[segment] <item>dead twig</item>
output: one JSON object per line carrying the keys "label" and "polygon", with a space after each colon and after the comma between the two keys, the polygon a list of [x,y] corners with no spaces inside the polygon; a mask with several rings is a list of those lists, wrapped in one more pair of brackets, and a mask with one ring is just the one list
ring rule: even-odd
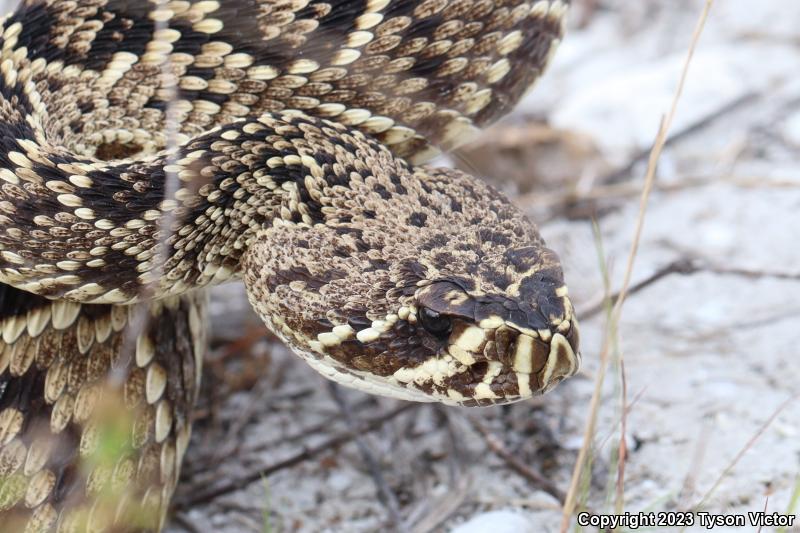
{"label": "dead twig", "polygon": [[[597,204],[600,200],[604,200],[636,195],[640,193],[639,187],[625,181],[634,171],[637,165],[645,161],[651,153],[652,147],[638,151],[624,166],[594,180],[591,188],[579,187],[548,193],[536,192],[523,195],[518,201],[518,205],[548,209],[549,215],[542,221],[548,221],[565,215],[572,218],[582,218],[590,216],[598,216],[602,211]],[[759,93],[751,92],[743,95],[709,114],[702,117],[666,139],[662,148],[670,146],[704,128],[725,115],[757,101],[760,97]],[[681,182],[661,185],[656,188],[660,191],[672,191],[707,185],[716,182],[711,178],[698,177]],[[762,180],[758,182],[743,180],[742,186],[753,186],[755,182],[761,187],[765,186]],[[787,182],[787,187],[796,187],[795,183]],[[734,183],[733,179],[725,182]]]}
{"label": "dead twig", "polygon": [[377,459],[365,440],[358,432],[358,423],[346,402],[338,385],[333,382],[328,382],[328,389],[339,409],[348,428],[354,435],[354,441],[371,476],[378,491],[380,501],[386,507],[392,525],[401,532],[406,530],[400,515],[400,506],[395,494],[387,484]]}
{"label": "dead twig", "polygon": [[471,426],[482,435],[488,447],[499,457],[505,461],[510,468],[529,481],[537,487],[552,496],[563,505],[567,495],[559,488],[543,475],[525,464],[507,449],[501,440],[487,429],[478,419],[473,416],[468,416],[467,418]]}
{"label": "dead twig", "polygon": [[[527,194],[520,197],[518,204],[529,210],[534,209],[546,209],[552,213],[546,220],[556,219],[562,210],[584,203],[597,203],[603,201],[621,200],[641,194],[641,188],[637,183],[627,182],[622,182],[611,184],[594,186],[587,190],[568,189],[550,192],[540,192]],[[797,182],[790,180],[772,180],[762,176],[738,175],[734,176],[720,175],[711,173],[693,176],[684,176],[680,182],[658,183],[654,184],[654,190],[666,193],[684,191],[720,183],[745,189],[789,189],[793,190],[797,188]]]}
{"label": "dead twig", "polygon": [[[757,92],[748,92],[718,108],[665,138],[659,150],[660,151],[701,130],[720,118],[728,114],[738,110],[759,100],[761,95]],[[622,181],[632,174],[637,165],[648,160],[656,147],[655,145],[641,150],[632,157],[626,165],[607,174],[598,179],[599,184],[614,184]]]}
{"label": "dead twig", "polygon": [[202,531],[197,524],[194,523],[185,513],[181,512],[177,512],[171,517],[174,522],[179,524],[186,530],[190,533],[202,533]]}
{"label": "dead twig", "polygon": [[[279,445],[286,445],[307,440],[320,432],[330,432],[334,429],[332,420],[326,419],[324,421],[306,426],[289,434],[275,437],[237,448],[237,455],[235,459],[239,464],[256,460],[253,456]],[[224,462],[220,463],[217,458],[215,443],[221,438],[217,435],[210,435],[206,440],[211,442],[200,447],[189,459],[182,469],[182,478],[193,480],[199,473],[208,474],[209,470],[208,465],[213,463],[218,471],[226,468]],[[312,387],[302,387],[293,391],[285,392],[272,398],[271,406],[283,401],[295,401],[310,395],[316,390]],[[351,411],[360,412],[375,404],[374,399],[369,397],[354,403],[351,407]]]}
{"label": "dead twig", "polygon": [[[766,279],[789,280],[795,281],[800,280],[800,273],[790,272],[766,271],[747,269],[735,267],[725,267],[704,262],[704,260],[698,258],[682,257],[660,268],[644,279],[632,285],[627,292],[628,296],[639,292],[672,274],[691,275],[706,272],[722,275],[741,277],[749,279]],[[606,296],[580,310],[577,315],[584,320],[594,317],[605,310]],[[620,298],[621,290],[611,295],[612,301]]]}
{"label": "dead twig", "polygon": [[[273,446],[281,444],[292,444],[292,443],[305,440],[313,434],[332,429],[331,424],[331,420],[326,420],[305,427],[290,434],[243,447],[239,450],[241,454],[253,454],[261,452]],[[296,400],[309,395],[313,393],[315,389],[311,388],[302,388],[290,394],[283,394],[274,400]],[[355,413],[359,413],[374,405],[376,401],[371,397],[367,397],[350,405],[350,410]]]}
{"label": "dead twig", "polygon": [[276,472],[299,464],[333,448],[343,445],[351,441],[358,435],[374,431],[403,413],[418,408],[418,404],[406,403],[377,417],[365,421],[359,424],[355,431],[348,430],[337,434],[314,446],[304,448],[292,456],[262,468],[252,471],[247,475],[239,478],[226,480],[219,484],[205,489],[199,487],[194,491],[187,491],[187,496],[176,500],[174,508],[178,510],[189,508],[195,505],[207,503],[229,493],[239,490]]}
{"label": "dead twig", "polygon": [[[700,268],[695,261],[689,258],[681,258],[661,268],[643,280],[635,284],[629,288],[628,294],[634,294],[644,289],[670,275],[678,273],[685,275],[696,273]],[[578,316],[585,320],[595,316],[605,310],[607,299],[604,295],[602,300],[595,303],[584,309],[579,311]],[[611,295],[612,301],[617,300],[622,292],[618,292]]]}
{"label": "dead twig", "polygon": [[274,365],[272,372],[262,377],[248,394],[249,402],[232,422],[222,442],[229,443],[218,448],[214,458],[214,463],[223,457],[239,453],[243,441],[240,437],[242,432],[250,422],[256,412],[260,410],[264,411],[270,409],[275,399],[274,392],[283,381],[289,365],[288,360],[284,360],[278,365]]}
{"label": "dead twig", "polygon": [[721,275],[729,275],[748,278],[749,279],[766,279],[764,278],[783,280],[800,280],[800,273],[769,271],[754,270],[732,267],[725,267],[712,265],[708,265],[697,269]]}
{"label": "dead twig", "polygon": [[408,515],[407,521],[410,525],[409,529],[414,533],[428,533],[435,530],[446,520],[457,511],[465,500],[472,486],[472,478],[469,469],[465,467],[467,459],[462,444],[463,440],[454,425],[448,409],[439,404],[435,404],[431,406],[443,421],[447,436],[447,447],[450,452],[447,456],[448,464],[448,489],[443,496],[424,499],[418,507]]}

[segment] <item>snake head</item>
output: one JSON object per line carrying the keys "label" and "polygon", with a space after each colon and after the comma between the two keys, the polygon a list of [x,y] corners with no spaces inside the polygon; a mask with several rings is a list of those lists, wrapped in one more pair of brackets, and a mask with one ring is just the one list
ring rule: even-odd
{"label": "snake head", "polygon": [[[433,401],[470,406],[509,403],[547,392],[579,369],[578,328],[557,255],[545,246],[534,225],[504,197],[476,179],[456,171],[430,168],[402,174],[396,187],[404,194],[391,195],[392,184],[354,180],[344,192],[347,200],[329,199],[328,205],[341,205],[340,211],[328,209],[329,218],[312,225],[283,220],[259,232],[247,248],[243,269],[250,302],[269,327],[321,374],[340,383],[380,395],[418,401]],[[354,202],[363,201],[370,213],[365,217]],[[380,188],[379,196],[358,187]]]}
{"label": "snake head", "polygon": [[498,261],[508,264],[518,263],[523,258],[530,258],[525,270],[501,290],[487,292],[471,280],[458,276],[431,281],[416,291],[410,305],[401,310],[401,316],[416,327],[416,334],[430,337],[429,345],[438,349],[429,363],[404,368],[394,373],[394,379],[440,397],[444,400],[466,405],[480,405],[511,402],[549,391],[564,379],[575,374],[580,366],[578,327],[555,254],[546,248],[526,247],[508,250]]}
{"label": "snake head", "polygon": [[[396,321],[401,325],[388,328],[396,351],[409,350],[423,361],[404,366],[392,373],[392,378],[404,386],[443,402],[465,405],[485,405],[512,402],[549,391],[564,379],[575,374],[580,366],[578,327],[556,253],[537,243],[520,247],[480,228],[469,228],[450,237],[450,245],[454,251],[443,255],[438,251],[424,251],[397,269],[405,274],[397,277],[413,281],[414,290],[399,291],[411,296],[398,298],[405,304],[399,308]],[[375,336],[375,325],[356,334],[367,340]],[[477,238],[479,233],[500,242],[499,248]],[[487,255],[473,257],[478,242]],[[387,325],[379,323],[377,329],[387,329]]]}
{"label": "snake head", "polygon": [[[285,192],[273,205],[267,221],[243,241],[242,269],[249,300],[270,329],[320,373],[343,384],[385,396],[464,405],[485,405],[511,402],[546,392],[579,369],[577,325],[557,255],[546,247],[535,226],[508,199],[478,179],[452,169],[412,167],[364,135],[326,122],[324,133],[314,123],[293,117],[299,135],[292,141],[302,157],[293,154],[274,156],[275,176],[264,172],[261,181]],[[339,147],[327,138],[342,139]]]}

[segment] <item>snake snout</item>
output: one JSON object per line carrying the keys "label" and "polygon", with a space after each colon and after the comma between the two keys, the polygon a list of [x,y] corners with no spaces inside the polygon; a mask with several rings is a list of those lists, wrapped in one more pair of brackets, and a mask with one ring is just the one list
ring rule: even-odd
{"label": "snake snout", "polygon": [[518,379],[520,396],[526,397],[547,392],[565,379],[574,375],[579,370],[581,358],[578,349],[578,341],[577,326],[572,320],[567,327],[561,327],[562,331],[513,331],[517,334],[508,347],[505,356]]}
{"label": "snake snout", "polygon": [[580,366],[577,324],[572,316],[557,325],[534,330],[497,317],[490,317],[480,321],[478,325],[468,325],[459,321],[453,329],[444,360],[453,359],[463,366],[446,380],[446,387],[458,394],[448,391],[452,397],[464,396],[463,405],[487,405],[514,402],[549,392],[560,382],[576,373]]}
{"label": "snake snout", "polygon": [[550,341],[550,348],[546,363],[539,375],[542,393],[550,390],[563,380],[576,374],[580,367],[581,359],[577,344],[577,335],[567,336],[560,333],[555,333]]}

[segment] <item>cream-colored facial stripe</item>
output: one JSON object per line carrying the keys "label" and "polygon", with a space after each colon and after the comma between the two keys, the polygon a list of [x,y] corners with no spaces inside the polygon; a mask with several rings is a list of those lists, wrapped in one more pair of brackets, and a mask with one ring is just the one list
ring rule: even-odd
{"label": "cream-colored facial stripe", "polygon": [[334,359],[328,356],[319,357],[317,353],[298,352],[311,367],[326,378],[347,387],[356,389],[367,393],[406,401],[427,402],[439,402],[448,405],[459,405],[458,399],[429,394],[410,385],[406,386],[394,378],[379,378],[368,372],[347,369]]}
{"label": "cream-colored facial stripe", "polygon": [[[316,339],[308,343],[312,353],[304,352],[308,362],[325,376],[347,386],[369,392],[418,401],[440,401],[450,404],[468,404],[506,403],[520,400],[549,391],[563,379],[575,374],[580,366],[580,357],[563,333],[546,334],[549,343],[538,340],[542,337],[537,332],[511,325],[498,316],[485,317],[478,325],[468,325],[450,337],[446,346],[413,366],[404,366],[383,377],[346,366],[329,355],[328,350],[354,339],[365,345],[383,338],[392,339],[394,325],[399,321],[416,322],[416,312],[412,313],[409,307],[403,306],[395,313],[387,315],[384,319],[373,321],[371,326],[357,331],[350,325],[335,326],[331,331],[319,333]],[[516,334],[516,338],[509,350],[509,355],[493,361],[487,357],[484,349],[491,343],[495,344],[496,330],[501,329],[506,333]],[[513,375],[517,389],[512,393],[499,393],[494,381],[502,374]],[[467,377],[471,368],[479,360],[486,364],[483,375]],[[467,387],[459,389],[448,385],[460,376]],[[567,320],[559,329],[568,334],[576,324]],[[284,327],[284,334],[291,331]],[[490,345],[490,352],[496,348]]]}

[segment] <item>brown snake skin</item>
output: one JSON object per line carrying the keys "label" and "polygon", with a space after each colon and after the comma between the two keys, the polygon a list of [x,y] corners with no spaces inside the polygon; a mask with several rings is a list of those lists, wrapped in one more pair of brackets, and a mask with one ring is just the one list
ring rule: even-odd
{"label": "brown snake skin", "polygon": [[162,529],[188,443],[205,346],[205,286],[243,278],[251,304],[272,331],[325,377],[369,392],[406,399],[472,406],[505,403],[544,393],[579,369],[578,329],[557,256],[545,246],[534,225],[505,198],[479,180],[455,170],[413,165],[466,141],[470,135],[509,111],[542,72],[561,39],[568,2],[561,0],[27,0],[3,22],[0,39],[0,532],[152,531]]}

